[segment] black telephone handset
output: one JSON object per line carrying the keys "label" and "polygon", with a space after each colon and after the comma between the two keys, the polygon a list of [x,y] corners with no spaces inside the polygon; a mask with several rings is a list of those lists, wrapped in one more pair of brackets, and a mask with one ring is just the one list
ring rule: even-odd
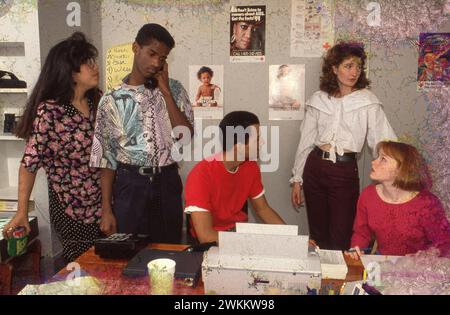
{"label": "black telephone handset", "polygon": [[152,77],[148,79],[144,84],[145,88],[149,89],[153,89],[157,87],[158,85],[158,81],[154,78]]}
{"label": "black telephone handset", "polygon": [[[158,87],[158,80],[156,78],[153,77],[149,78],[144,85],[144,86],[149,89],[153,89],[157,87]],[[158,72],[163,70],[164,68],[164,64],[163,64],[158,71]]]}

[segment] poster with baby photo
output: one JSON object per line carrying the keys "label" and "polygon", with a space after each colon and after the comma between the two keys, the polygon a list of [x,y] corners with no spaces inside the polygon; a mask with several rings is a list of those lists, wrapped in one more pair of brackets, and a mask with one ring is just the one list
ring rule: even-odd
{"label": "poster with baby photo", "polygon": [[223,119],[223,81],[224,83],[223,74],[223,65],[191,65],[189,68],[189,93],[194,112],[195,118],[212,119]]}
{"label": "poster with baby photo", "polygon": [[291,64],[283,64],[281,65],[270,65],[269,70],[269,120],[302,120],[304,116],[305,102],[305,64],[299,64],[295,65]]}

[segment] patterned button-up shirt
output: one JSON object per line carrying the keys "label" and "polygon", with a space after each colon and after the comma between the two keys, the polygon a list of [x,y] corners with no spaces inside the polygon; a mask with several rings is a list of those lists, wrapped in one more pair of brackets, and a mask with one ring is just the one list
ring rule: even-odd
{"label": "patterned button-up shirt", "polygon": [[[159,88],[149,89],[143,86],[133,86],[124,83],[105,94],[100,101],[98,108],[93,146],[91,156],[90,166],[116,170],[118,163],[128,164],[138,166],[165,166],[174,163],[171,152],[174,141],[172,134],[172,128],[165,101]],[[169,86],[176,104],[186,116],[191,124],[193,124],[193,113],[187,92],[178,80],[169,79]]]}

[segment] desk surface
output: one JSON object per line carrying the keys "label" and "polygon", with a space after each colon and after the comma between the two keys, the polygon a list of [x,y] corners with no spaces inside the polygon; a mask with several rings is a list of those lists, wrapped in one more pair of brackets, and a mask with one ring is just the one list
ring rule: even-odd
{"label": "desk surface", "polygon": [[[122,270],[128,262],[128,260],[106,259],[102,259],[94,253],[94,248],[91,248],[76,260],[80,265],[83,272],[100,280],[104,286],[104,294],[108,295],[127,294],[149,294],[149,281],[147,276],[134,278],[126,277],[122,275]],[[356,281],[362,279],[364,268],[360,260],[356,261],[346,257],[345,258],[348,268],[348,273],[345,280],[322,279],[322,287],[328,286],[332,288],[337,292],[343,282]],[[204,283],[200,280],[196,288],[188,287],[180,280],[176,280],[174,287],[174,295],[204,295]],[[189,245],[163,244],[150,244],[149,248],[169,250],[184,250]],[[55,280],[64,280],[66,275],[73,271],[64,269],[55,276]]]}

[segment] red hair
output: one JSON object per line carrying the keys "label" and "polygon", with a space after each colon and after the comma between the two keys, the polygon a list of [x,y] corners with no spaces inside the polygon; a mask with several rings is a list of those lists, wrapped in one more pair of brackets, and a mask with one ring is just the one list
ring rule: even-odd
{"label": "red hair", "polygon": [[396,160],[398,167],[398,174],[393,184],[394,186],[407,191],[420,191],[423,189],[431,186],[431,182],[427,167],[423,158],[415,147],[405,143],[389,141],[383,141],[378,143],[376,148],[378,153],[382,149],[386,155]]}

